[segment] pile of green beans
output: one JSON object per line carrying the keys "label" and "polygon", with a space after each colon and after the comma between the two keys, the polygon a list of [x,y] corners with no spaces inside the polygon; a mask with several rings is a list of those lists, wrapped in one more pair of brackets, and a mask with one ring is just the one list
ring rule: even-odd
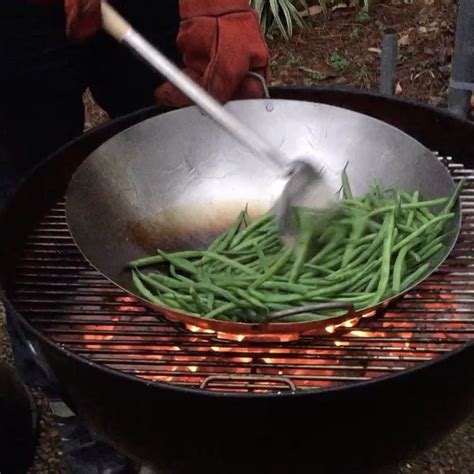
{"label": "pile of green beans", "polygon": [[[242,211],[231,227],[221,235],[204,251],[197,250],[170,252],[158,250],[156,255],[131,262],[129,266],[136,289],[143,297],[153,303],[176,311],[216,320],[257,323],[265,321],[272,312],[318,303],[330,302],[353,303],[356,309],[369,308],[408,289],[431,271],[434,256],[443,251],[450,220],[454,217],[453,209],[464,186],[461,181],[451,197],[425,201],[421,200],[418,192],[409,193],[399,189],[384,189],[378,184],[374,184],[369,192],[361,197],[353,197],[349,182],[344,173],[342,207],[323,231],[314,232],[314,214],[301,212],[297,246],[291,249],[282,246],[275,220],[270,213],[251,221],[246,210]],[[284,317],[278,322],[293,322],[323,320],[342,313],[338,310],[328,310],[315,313],[306,313]]]}

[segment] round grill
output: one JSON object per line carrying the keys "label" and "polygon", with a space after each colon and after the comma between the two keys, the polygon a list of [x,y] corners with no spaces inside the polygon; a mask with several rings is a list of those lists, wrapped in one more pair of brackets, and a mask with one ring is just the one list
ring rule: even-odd
{"label": "round grill", "polygon": [[365,318],[352,328],[353,321],[340,328],[328,327],[326,337],[302,337],[297,340],[261,341],[204,332],[196,328],[183,328],[173,324],[137,303],[97,273],[81,256],[68,231],[63,203],[58,203],[42,220],[28,237],[22,258],[18,262],[12,300],[17,309],[37,329],[52,340],[83,358],[149,381],[166,382],[181,386],[224,392],[253,393],[316,389],[346,385],[395,373],[426,362],[469,341],[474,338],[474,275],[472,271],[474,240],[473,228],[474,210],[474,172],[443,157],[454,179],[467,178],[467,185],[462,196],[463,220],[460,238],[453,252],[439,271],[401,300],[376,317]]}

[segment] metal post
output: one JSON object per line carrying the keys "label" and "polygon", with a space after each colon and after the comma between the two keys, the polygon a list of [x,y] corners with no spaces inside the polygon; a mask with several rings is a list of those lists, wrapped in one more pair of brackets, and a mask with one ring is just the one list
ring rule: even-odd
{"label": "metal post", "polygon": [[395,91],[396,73],[398,50],[398,35],[394,33],[384,34],[382,48],[381,69],[380,88],[381,92],[389,95],[393,95]]}
{"label": "metal post", "polygon": [[468,117],[470,113],[472,93],[474,89],[474,4],[473,0],[460,0],[459,4],[456,31],[455,50],[453,60],[453,67],[448,100],[448,106],[450,111],[464,118]]}

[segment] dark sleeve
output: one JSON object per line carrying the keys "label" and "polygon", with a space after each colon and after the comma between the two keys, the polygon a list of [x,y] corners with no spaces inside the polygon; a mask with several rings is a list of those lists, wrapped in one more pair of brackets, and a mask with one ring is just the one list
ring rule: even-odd
{"label": "dark sleeve", "polygon": [[[154,90],[163,83],[163,79],[147,65],[143,63],[125,48],[119,45],[104,33],[100,33],[92,42],[90,50],[91,54],[91,75],[90,86],[95,99],[112,117],[126,114],[143,107],[155,104]],[[116,0],[111,3],[132,25],[136,30],[157,47],[169,58],[175,63],[180,64],[180,57],[176,45],[176,39],[179,27],[179,0],[162,0],[158,1],[142,0]]]}
{"label": "dark sleeve", "polygon": [[0,174],[2,178],[2,189],[25,174],[40,161],[63,144],[81,133],[83,125],[83,110],[81,98],[86,82],[86,71],[83,47],[71,44],[67,39],[64,32],[65,21],[62,5],[47,8],[35,5],[26,0],[2,0],[2,10],[0,16],[0,62],[1,66],[0,83],[0,143],[2,151],[0,158]]}

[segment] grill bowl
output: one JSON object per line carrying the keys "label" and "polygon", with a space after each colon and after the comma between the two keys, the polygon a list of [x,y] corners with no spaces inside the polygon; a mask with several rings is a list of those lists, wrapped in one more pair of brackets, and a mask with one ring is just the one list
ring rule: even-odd
{"label": "grill bowl", "polygon": [[[18,318],[37,351],[45,357],[67,401],[85,424],[122,452],[171,474],[187,474],[191,472],[268,474],[330,472],[379,472],[428,448],[452,430],[474,409],[474,342],[474,282],[472,278],[472,234],[474,125],[429,107],[371,94],[333,89],[284,89],[274,90],[279,97],[331,103],[369,114],[399,127],[447,159],[454,176],[467,178],[469,186],[463,194],[464,222],[461,237],[452,256],[438,272],[379,318],[363,320],[357,330],[373,331],[369,338],[329,334],[323,338],[305,337],[296,342],[264,344],[266,350],[311,348],[314,365],[327,351],[338,352],[336,341],[349,341],[348,356],[335,366],[340,374],[349,359],[357,362],[346,377],[333,377],[329,386],[293,391],[276,385],[265,393],[254,393],[248,386],[243,393],[228,385],[224,393],[215,393],[209,388],[145,379],[129,359],[127,366],[118,366],[103,359],[99,348],[86,351],[76,344],[82,319],[89,318],[97,326],[88,330],[98,343],[116,319],[116,307],[107,302],[109,293],[126,296],[85,265],[65,228],[63,208],[58,210],[56,203],[63,200],[71,175],[93,150],[122,129],[158,113],[154,108],[107,124],[62,149],[34,172],[0,214],[0,280],[9,317]],[[173,334],[173,344],[182,344],[186,354],[192,354],[198,342],[209,337],[209,346],[261,349],[263,344],[218,341],[210,334],[182,332],[166,321],[152,316],[143,327],[132,303],[129,312],[117,322],[130,316],[137,331],[141,326],[152,340],[160,329]],[[399,356],[389,357],[397,370],[363,377],[352,376],[359,371],[367,372],[397,342]],[[130,353],[145,354],[146,346],[136,344],[134,350],[117,347],[119,357],[128,358]],[[133,339],[133,329],[119,332],[120,342]],[[403,340],[397,334],[409,323],[414,328]],[[407,359],[405,343],[413,347],[416,357]],[[223,357],[219,373],[231,372]],[[385,337],[376,336],[386,322]],[[259,364],[252,362],[247,365],[253,371]],[[97,288],[88,286],[91,280],[97,282]],[[438,295],[450,296],[449,303]],[[425,301],[435,306],[428,310]]]}

